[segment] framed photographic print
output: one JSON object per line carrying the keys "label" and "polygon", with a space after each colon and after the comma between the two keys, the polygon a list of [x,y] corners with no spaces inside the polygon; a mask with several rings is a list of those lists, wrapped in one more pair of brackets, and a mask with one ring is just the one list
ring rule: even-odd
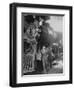
{"label": "framed photographic print", "polygon": [[60,84],[71,84],[72,82],[72,7],[70,6],[65,6],[49,5],[31,4],[13,3],[11,4],[10,5],[10,86],[14,87],[29,86],[49,85]]}

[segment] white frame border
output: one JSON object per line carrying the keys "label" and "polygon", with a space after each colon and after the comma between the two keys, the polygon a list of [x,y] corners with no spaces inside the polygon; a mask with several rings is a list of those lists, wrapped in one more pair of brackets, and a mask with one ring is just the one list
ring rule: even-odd
{"label": "white frame border", "polygon": [[[56,9],[58,10],[52,9],[43,9],[39,8],[41,9],[37,8],[30,8],[24,7],[26,8],[22,7],[18,7],[17,10],[17,74],[16,72],[17,76],[16,74],[17,79],[17,83],[25,83],[40,82],[47,82],[58,81],[62,81],[69,80],[69,10],[64,10],[60,9],[62,10]],[[63,40],[64,44],[64,59],[65,61],[64,66],[65,66],[64,69],[65,67],[64,71],[64,75],[59,75],[61,74],[57,75],[48,75],[50,74],[46,75],[45,74],[43,75],[35,75],[23,76],[22,78],[21,73],[21,64],[22,66],[21,61],[21,39],[22,41],[21,37],[22,39],[21,34],[21,14],[22,12],[27,13],[33,13],[31,12],[36,13],[41,13],[48,14],[46,13],[51,14],[51,13],[54,14],[64,14],[65,15],[64,22],[64,27],[63,31],[64,29],[63,38],[64,42]]]}

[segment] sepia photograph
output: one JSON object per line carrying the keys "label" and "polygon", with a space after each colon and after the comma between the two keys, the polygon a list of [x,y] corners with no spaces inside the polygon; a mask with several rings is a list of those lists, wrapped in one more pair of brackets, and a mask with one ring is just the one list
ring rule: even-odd
{"label": "sepia photograph", "polygon": [[27,75],[48,74],[63,74],[63,28],[64,26],[63,27],[64,18],[63,20],[64,15],[60,15],[56,14],[58,15],[52,14],[47,15],[41,14],[30,14],[30,13],[28,14],[22,13],[22,30],[21,28],[22,36],[22,46],[21,44],[22,52],[22,60],[21,58],[22,66],[22,75]]}

